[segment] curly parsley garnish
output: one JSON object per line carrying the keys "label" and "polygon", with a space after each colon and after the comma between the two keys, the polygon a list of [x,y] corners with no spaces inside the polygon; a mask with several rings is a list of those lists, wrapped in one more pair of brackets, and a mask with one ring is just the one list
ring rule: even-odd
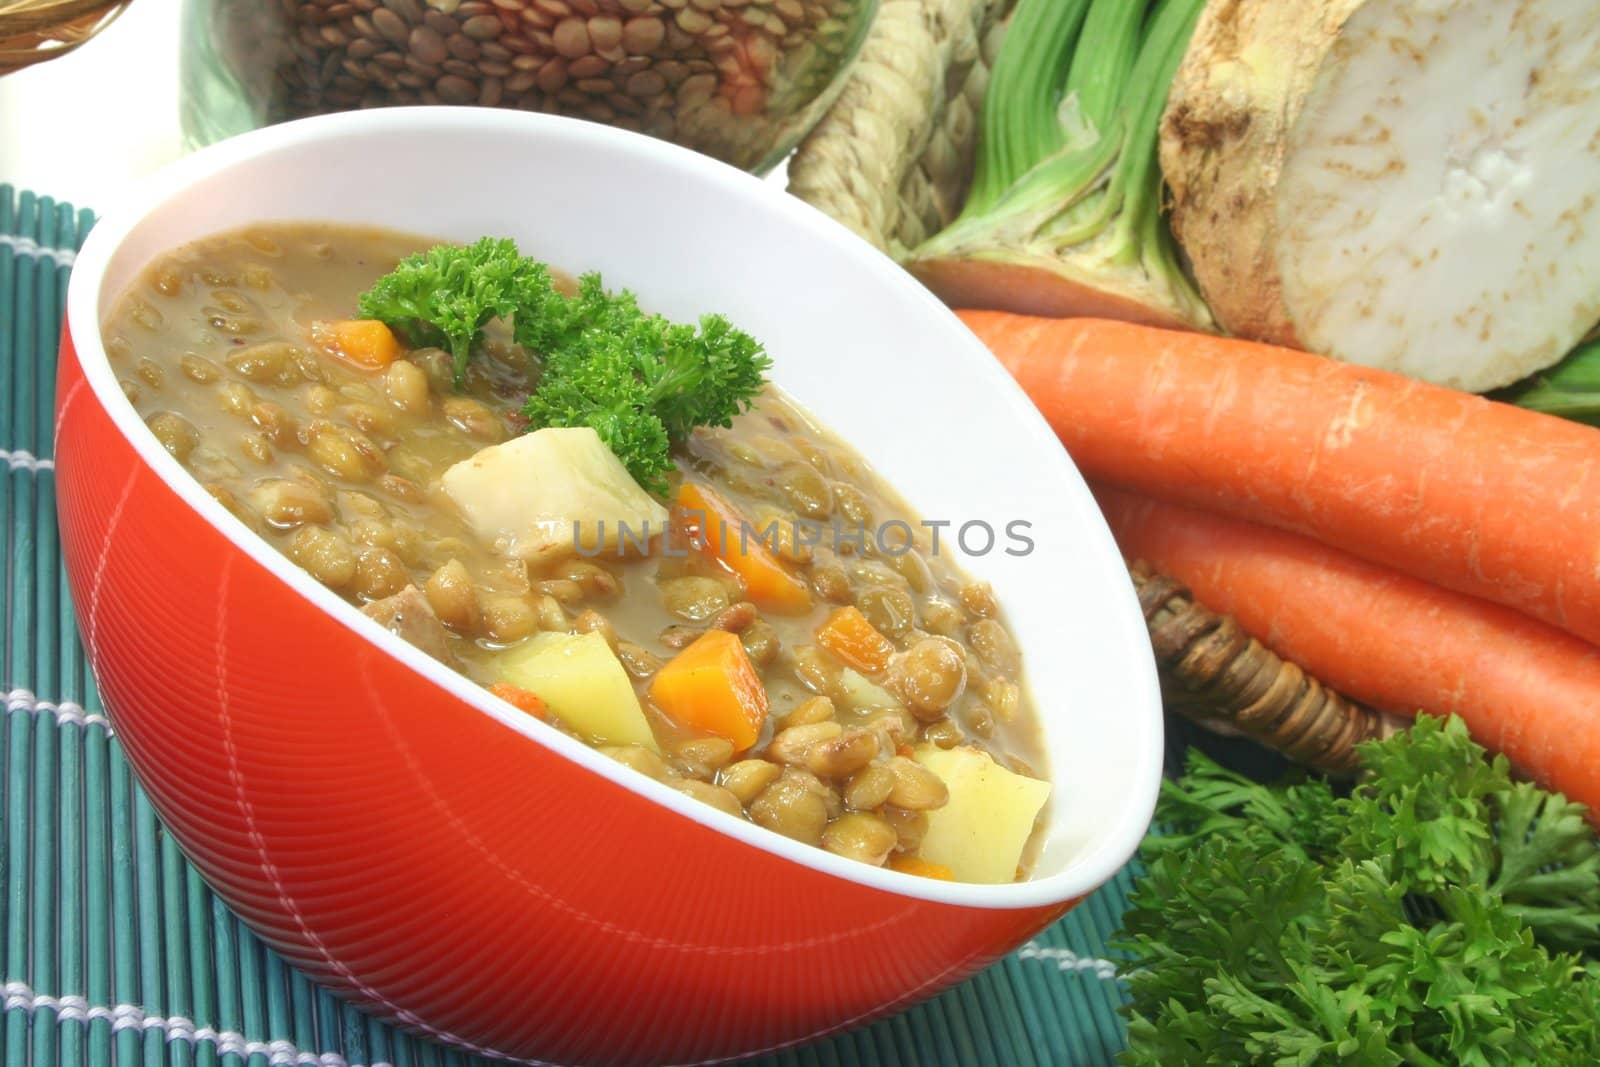
{"label": "curly parsley garnish", "polygon": [[483,329],[492,319],[510,317],[538,291],[551,287],[547,269],[521,256],[512,240],[484,238],[469,247],[441,246],[404,258],[392,272],[382,277],[358,299],[358,313],[364,318],[381,320],[414,347],[436,346],[451,351],[458,388],[464,379],[469,357],[482,339]]}
{"label": "curly parsley garnish", "polygon": [[1367,778],[1345,797],[1321,780],[1271,787],[1231,773],[1195,752],[1182,781],[1167,784],[1145,856],[1149,866],[1124,917],[1121,943],[1131,992],[1128,1064],[1593,1064],[1600,1055],[1600,849],[1579,805],[1512,777],[1504,757],[1487,760],[1460,720],[1420,718],[1410,731],[1361,746]]}
{"label": "curly parsley garnish", "polygon": [[672,466],[668,448],[700,426],[729,426],[733,417],[748,408],[762,387],[770,362],[759,343],[718,315],[703,316],[697,328],[641,311],[632,292],[608,293],[597,273],[582,276],[577,294],[567,298],[555,289],[546,265],[521,256],[510,240],[483,238],[470,247],[440,246],[407,258],[359,298],[359,314],[383,321],[413,345],[445,347],[452,353],[458,387],[490,321],[510,320],[514,340],[542,360],[539,384],[523,408],[532,428],[585,426],[593,428],[643,486],[662,493]]}

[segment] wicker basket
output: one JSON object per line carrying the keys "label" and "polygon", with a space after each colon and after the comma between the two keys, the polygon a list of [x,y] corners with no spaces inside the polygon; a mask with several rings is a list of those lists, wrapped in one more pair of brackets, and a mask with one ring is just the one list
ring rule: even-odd
{"label": "wicker basket", "polygon": [[959,210],[972,176],[981,103],[1005,18],[1014,0],[884,0],[855,67],[838,100],[798,148],[789,165],[789,189],[896,258],[949,224]]}
{"label": "wicker basket", "polygon": [[113,21],[131,0],[0,0],[0,75],[66,54],[85,42]]}
{"label": "wicker basket", "polygon": [[[836,103],[800,146],[789,165],[789,189],[897,259],[951,222],[958,213],[972,177],[982,96],[1013,0],[885,0],[854,71]],[[1136,562],[1129,565],[1151,635],[1168,708],[1214,731],[1247,736],[1301,763],[1337,774],[1355,769],[1357,743],[1393,732],[1397,720],[1353,703],[1245,635],[1233,620],[1205,610],[1182,586]]]}

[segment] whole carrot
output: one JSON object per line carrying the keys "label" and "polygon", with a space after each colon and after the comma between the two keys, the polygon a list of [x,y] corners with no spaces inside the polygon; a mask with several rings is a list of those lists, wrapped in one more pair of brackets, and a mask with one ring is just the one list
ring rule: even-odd
{"label": "whole carrot", "polygon": [[1278,347],[1106,321],[1038,319],[992,312],[960,313],[1027,391],[1088,478],[1300,533],[1428,581],[1516,608],[1593,642],[1600,642],[1600,430],[1396,376]]}
{"label": "whole carrot", "polygon": [[1360,701],[1403,715],[1458,713],[1479,742],[1500,752],[1546,787],[1562,791],[1600,815],[1600,650],[1520,613],[1403,575],[1296,535],[1122,491],[1097,486],[1096,494],[1125,556],[1143,559],[1189,586],[1210,609],[1231,615],[1246,631],[1323,682]]}

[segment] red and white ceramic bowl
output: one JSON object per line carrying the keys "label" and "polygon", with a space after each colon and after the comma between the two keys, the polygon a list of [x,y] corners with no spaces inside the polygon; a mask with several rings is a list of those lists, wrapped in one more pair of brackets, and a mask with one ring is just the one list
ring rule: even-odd
{"label": "red and white ceramic bowl", "polygon": [[[1109,878],[1133,852],[1152,814],[1162,756],[1159,700],[1148,641],[1122,561],[1085,485],[1041,418],[972,334],[896,265],[808,206],[745,174],[667,144],[590,124],[498,110],[425,108],[342,115],[281,125],[220,144],[159,173],[96,226],[72,273],[58,392],[59,507],[70,585],[101,692],[132,765],[169,830],[222,898],[292,963],[367,1009],[448,1042],[522,1059],[600,1063],[701,1063],[779,1048],[881,1016],[946,988],[1016,947]],[[1056,790],[1033,880],[998,887],[945,883],[868,867],[791,841],[687,798],[518,713],[387,632],[277,554],[210,498],[154,440],[121,392],[101,344],[100,321],[137,271],[163,249],[261,219],[371,223],[465,241],[486,234],[514,237],[525,251],[573,271],[596,269],[670,316],[721,310],[768,345],[775,381],[858,449],[929,519],[1031,522],[1032,553],[965,557],[965,569],[994,583],[1024,653]]]}

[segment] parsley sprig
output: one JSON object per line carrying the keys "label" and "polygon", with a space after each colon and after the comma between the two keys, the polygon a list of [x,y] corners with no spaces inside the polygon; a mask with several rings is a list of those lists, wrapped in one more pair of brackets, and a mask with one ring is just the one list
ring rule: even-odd
{"label": "parsley sprig", "polygon": [[541,265],[523,258],[511,240],[484,237],[469,247],[442,245],[405,258],[357,299],[359,316],[383,321],[414,347],[440,347],[451,351],[457,385],[463,383],[470,355],[482,340],[484,327],[493,319],[510,317],[540,291],[551,287],[548,271]]}
{"label": "parsley sprig", "polygon": [[1121,939],[1131,991],[1128,1064],[1595,1064],[1600,1056],[1600,853],[1581,806],[1512,777],[1504,757],[1487,760],[1459,719],[1421,719],[1407,732],[1362,747],[1368,777],[1346,797],[1321,780],[1272,787],[1242,778],[1194,752],[1185,777],[1165,790],[1156,821],[1163,829],[1146,844],[1147,871],[1132,898]]}
{"label": "parsley sprig", "polygon": [[451,350],[458,387],[490,321],[510,320],[514,340],[541,359],[540,379],[523,410],[532,428],[586,426],[593,428],[643,486],[664,493],[671,468],[670,446],[701,426],[727,426],[760,393],[770,361],[759,344],[720,315],[703,315],[697,327],[641,311],[632,292],[608,293],[599,274],[585,274],[571,298],[559,293],[546,266],[522,256],[510,240],[483,238],[470,247],[440,246],[407,258],[359,298],[359,314],[384,321],[414,346],[431,345]]}

